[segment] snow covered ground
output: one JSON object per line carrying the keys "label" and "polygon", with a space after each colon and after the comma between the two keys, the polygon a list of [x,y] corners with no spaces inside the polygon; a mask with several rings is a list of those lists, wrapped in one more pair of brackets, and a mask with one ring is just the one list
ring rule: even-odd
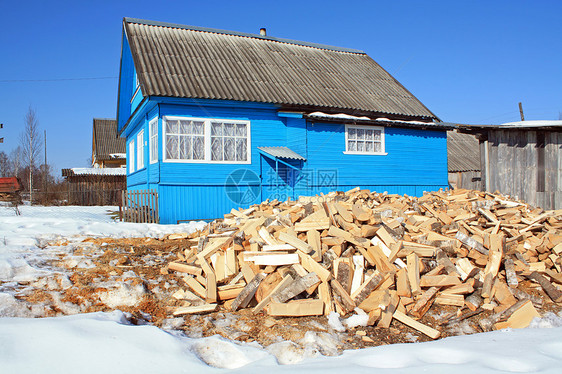
{"label": "snow covered ground", "polygon": [[5,314],[0,320],[0,373],[152,373],[156,372],[179,373],[200,373],[225,371],[217,368],[227,368],[234,372],[274,372],[288,371],[296,373],[330,372],[431,373],[494,373],[519,372],[562,373],[562,317],[551,314],[533,322],[530,328],[519,330],[505,330],[488,333],[453,337],[432,342],[384,346],[344,352],[340,357],[323,357],[312,343],[309,349],[298,349],[289,342],[275,344],[265,349],[256,344],[244,344],[217,337],[195,339],[189,338],[175,330],[162,330],[150,325],[133,326],[122,312],[81,314],[51,318],[29,318],[5,317],[14,313],[2,306],[10,296],[10,284],[30,282],[54,270],[46,266],[47,261],[61,251],[72,251],[72,246],[50,246],[49,243],[62,240],[79,241],[88,236],[157,237],[174,232],[188,232],[202,227],[202,223],[175,225],[132,224],[113,221],[106,213],[112,207],[21,207],[22,215],[17,217],[11,208],[0,207],[0,315]]}

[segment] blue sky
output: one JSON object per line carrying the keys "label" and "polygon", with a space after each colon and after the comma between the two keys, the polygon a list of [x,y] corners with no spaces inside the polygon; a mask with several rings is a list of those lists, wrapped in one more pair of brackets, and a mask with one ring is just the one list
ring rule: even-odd
{"label": "blue sky", "polygon": [[[255,33],[265,26],[269,35],[364,50],[396,78],[442,120],[450,122],[496,124],[519,120],[518,102],[523,102],[526,119],[558,119],[562,108],[562,1],[556,1],[304,1],[159,1],[17,1],[0,0],[0,122],[5,124],[0,136],[5,138],[0,150],[9,152],[18,144],[25,114],[30,104],[36,111],[42,132],[47,129],[48,162],[56,168],[84,167],[91,154],[92,122],[93,117],[115,118],[121,39],[121,23],[124,16]],[[67,80],[77,78],[104,78],[85,80]]]}

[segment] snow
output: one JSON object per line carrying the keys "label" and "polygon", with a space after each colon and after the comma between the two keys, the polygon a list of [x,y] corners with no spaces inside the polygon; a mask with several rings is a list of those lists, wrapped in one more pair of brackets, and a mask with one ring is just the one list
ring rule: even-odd
{"label": "snow", "polygon": [[516,128],[520,127],[522,128],[543,127],[562,127],[562,120],[526,120],[528,121],[511,122],[498,125],[498,128]]}
{"label": "snow", "polygon": [[75,175],[104,175],[117,176],[126,175],[126,168],[71,168]]}
{"label": "snow", "polygon": [[232,342],[216,336],[202,339],[193,339],[177,334],[169,333],[149,325],[136,326],[129,324],[123,313],[118,311],[109,313],[97,313],[42,319],[18,318],[0,318],[0,365],[3,373],[130,373],[150,373],[159,372],[182,373],[209,373],[222,372],[219,368],[226,368],[233,372],[253,373],[266,371],[270,374],[282,372],[303,373],[328,371],[333,372],[361,373],[375,370],[379,373],[485,373],[526,372],[559,373],[562,362],[562,328],[505,330],[488,333],[446,338],[435,342],[391,345],[344,352],[340,357],[326,357],[287,342],[275,344],[264,350],[256,346]]}
{"label": "snow", "polygon": [[[87,237],[151,237],[158,238],[170,233],[191,232],[204,227],[204,222],[193,222],[176,225],[141,224],[118,222],[112,219],[108,213],[116,213],[118,207],[87,207],[71,206],[61,207],[19,206],[21,215],[17,216],[12,208],[0,206],[0,282],[28,282],[48,274],[49,270],[37,266],[44,258],[55,255],[62,250],[73,251],[71,246],[51,248],[48,243],[58,241],[80,242]],[[78,260],[68,259],[76,262],[73,267],[88,267],[93,265],[82,262]]]}
{"label": "snow", "polygon": [[341,113],[337,114],[328,114],[321,112],[313,112],[308,115],[311,116],[325,118],[343,119],[364,120],[370,120],[370,118],[365,116],[354,116]]}
{"label": "snow", "polygon": [[346,319],[345,321],[345,325],[350,329],[352,329],[361,326],[367,326],[369,317],[363,310],[359,308],[355,308],[354,310],[356,314],[354,314]]}
{"label": "snow", "polygon": [[[133,325],[122,311],[84,314],[77,305],[61,301],[56,291],[70,286],[69,277],[46,266],[47,260],[61,253],[72,254],[73,245],[88,236],[136,237],[141,236],[159,237],[172,232],[188,232],[202,227],[202,223],[175,225],[132,224],[113,221],[106,213],[116,209],[111,207],[38,207],[22,206],[22,216],[16,216],[12,209],[0,206],[0,317],[0,347],[0,370],[1,374],[24,373],[134,373],[138,374],[159,372],[182,373],[206,373],[233,372],[273,374],[283,372],[299,373],[330,372],[362,373],[366,372],[389,373],[490,373],[521,372],[560,373],[562,365],[562,315],[547,313],[543,318],[534,320],[529,328],[451,337],[432,342],[392,345],[345,351],[339,356],[338,333],[355,325],[366,316],[356,314],[342,322],[336,313],[328,317],[330,332],[308,331],[299,342],[280,341],[265,348],[255,343],[242,343],[217,336],[204,338],[185,335],[180,329],[183,319],[173,318],[165,321],[162,330],[149,324]],[[58,308],[70,315],[50,318],[30,318],[42,315],[43,306],[39,303],[28,309],[10,292],[10,285],[25,281],[50,291]],[[118,288],[101,278],[96,285],[107,289],[106,303],[116,305],[137,302],[144,292],[142,287],[134,282],[134,274],[123,273],[125,282]],[[226,318],[212,321],[227,328],[234,320]],[[69,241],[64,245],[49,245],[54,241]]]}
{"label": "snow", "polygon": [[338,332],[342,332],[346,331],[346,330],[345,326],[341,322],[339,314],[335,312],[331,312],[328,316],[328,323],[330,327],[334,330]]}

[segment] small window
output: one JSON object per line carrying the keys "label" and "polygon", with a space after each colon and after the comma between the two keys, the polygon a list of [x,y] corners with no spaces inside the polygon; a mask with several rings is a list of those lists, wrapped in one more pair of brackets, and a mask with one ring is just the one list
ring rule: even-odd
{"label": "small window", "polygon": [[154,163],[158,161],[158,118],[155,118],[149,122],[149,128],[150,136],[149,141],[150,163]]}
{"label": "small window", "polygon": [[129,157],[128,161],[129,165],[129,173],[133,173],[135,170],[135,159],[134,155],[135,151],[135,147],[134,140],[131,140],[129,144]]}
{"label": "small window", "polygon": [[346,125],[346,149],[345,153],[354,154],[373,154],[377,155],[385,154],[384,133],[384,127],[366,126]]}
{"label": "small window", "polygon": [[137,135],[137,170],[144,168],[144,130],[141,130]]}

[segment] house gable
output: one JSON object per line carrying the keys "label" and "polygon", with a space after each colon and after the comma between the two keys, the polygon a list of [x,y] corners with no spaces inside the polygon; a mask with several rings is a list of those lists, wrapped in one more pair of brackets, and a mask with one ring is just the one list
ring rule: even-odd
{"label": "house gable", "polygon": [[117,113],[118,131],[122,130],[132,114],[138,107],[143,99],[143,95],[142,91],[129,45],[128,38],[123,30],[121,57],[119,78],[118,99],[118,109]]}

